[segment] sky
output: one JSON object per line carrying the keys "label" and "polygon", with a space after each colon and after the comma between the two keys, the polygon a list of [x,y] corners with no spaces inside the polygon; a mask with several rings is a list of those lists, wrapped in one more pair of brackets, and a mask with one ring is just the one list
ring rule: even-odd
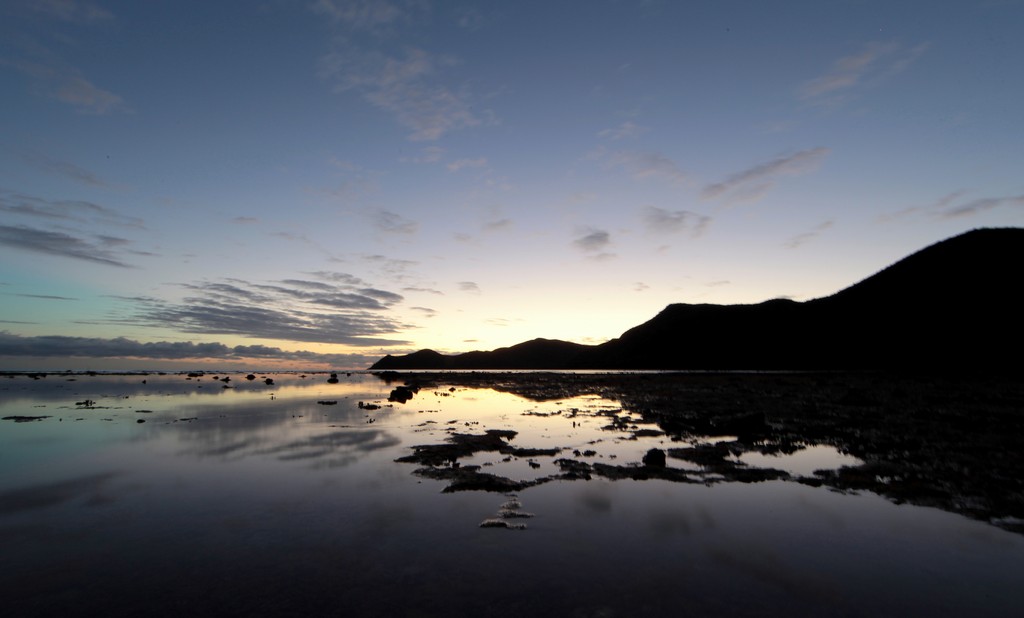
{"label": "sky", "polygon": [[489,350],[542,336],[597,345],[649,319],[670,303],[755,303],[778,297],[806,300],[831,294],[928,245],[977,227],[1024,226],[1024,3],[1017,1],[554,1],[359,0],[173,1],[5,0],[0,12],[0,370],[216,368],[301,369],[364,368],[381,356],[430,348],[444,353]]}

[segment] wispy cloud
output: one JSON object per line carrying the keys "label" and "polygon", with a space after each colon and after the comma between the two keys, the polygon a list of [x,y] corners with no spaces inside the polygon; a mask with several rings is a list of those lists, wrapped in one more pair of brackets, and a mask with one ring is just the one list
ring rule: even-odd
{"label": "wispy cloud", "polygon": [[408,21],[412,18],[418,3],[412,2],[395,2],[387,0],[317,0],[311,6],[312,11],[326,16],[336,24],[340,25],[353,30],[374,30],[391,25],[397,22]]}
{"label": "wispy cloud", "polygon": [[79,2],[75,0],[34,0],[27,5],[37,11],[58,19],[71,22],[96,22],[112,20],[114,16],[111,12],[90,2]]}
{"label": "wispy cloud", "polygon": [[381,273],[389,277],[400,278],[404,277],[407,271],[413,267],[417,266],[419,262],[411,260],[390,257],[378,254],[360,256],[362,260],[373,266]]}
{"label": "wispy cloud", "polygon": [[437,311],[433,309],[425,307],[418,306],[410,307],[410,310],[422,313],[425,317],[429,318],[437,316]]}
{"label": "wispy cloud", "polygon": [[405,162],[422,164],[439,163],[446,150],[437,146],[432,146],[420,149],[419,154],[412,157],[404,157],[399,160]]}
{"label": "wispy cloud", "polygon": [[123,337],[113,338],[99,338],[49,335],[43,336],[22,336],[0,330],[0,356],[29,357],[120,358],[163,360],[207,359],[222,360],[243,360],[254,359],[333,364],[352,367],[365,365],[366,358],[358,355],[313,353],[309,351],[287,351],[277,347],[260,345],[248,346],[240,345],[231,347],[219,342],[202,343],[161,341],[157,342],[141,342]]}
{"label": "wispy cloud", "polygon": [[423,287],[413,287],[411,286],[402,288],[402,291],[412,293],[424,293],[434,295],[444,295],[444,292],[436,289]]}
{"label": "wispy cloud", "polygon": [[20,59],[0,58],[0,66],[8,66],[26,75],[31,79],[33,91],[42,96],[55,99],[73,106],[80,112],[100,115],[109,113],[131,111],[121,97],[94,84],[83,76],[77,69],[56,61],[44,62]]}
{"label": "wispy cloud", "polygon": [[1024,195],[1018,196],[976,199],[966,203],[953,207],[947,209],[939,215],[943,218],[954,218],[972,216],[993,209],[1006,206],[1024,206]]}
{"label": "wispy cloud", "polygon": [[420,226],[417,222],[407,219],[396,213],[384,210],[373,213],[373,222],[376,228],[381,231],[386,233],[405,234],[415,234]]}
{"label": "wispy cloud", "polygon": [[611,236],[607,231],[593,228],[589,228],[581,232],[582,235],[572,241],[572,245],[576,248],[588,254],[589,258],[595,260],[602,261],[614,258],[616,255],[605,250],[611,243]]}
{"label": "wispy cloud", "polygon": [[587,155],[591,158],[602,162],[606,169],[620,168],[628,172],[634,179],[643,179],[658,178],[675,182],[682,182],[688,180],[688,175],[670,158],[658,152],[614,151],[601,147]]}
{"label": "wispy cloud", "polygon": [[877,223],[885,223],[913,216],[925,216],[943,219],[966,218],[999,208],[1024,206],[1024,195],[974,198],[964,201],[967,191],[960,190],[945,195],[930,204],[909,207],[893,213],[879,215]]}
{"label": "wispy cloud", "polygon": [[909,49],[897,43],[872,41],[867,43],[860,52],[837,59],[827,73],[803,83],[799,90],[799,96],[803,100],[816,105],[834,105],[840,103],[855,89],[870,85],[876,81],[903,72],[920,57],[928,48],[928,44],[920,44]]}
{"label": "wispy cloud", "polygon": [[816,170],[830,152],[828,148],[818,147],[768,161],[733,174],[721,182],[708,185],[701,191],[701,199],[722,199],[729,203],[756,201],[775,185],[777,178],[781,176],[796,176]]}
{"label": "wispy cloud", "polygon": [[457,284],[459,290],[465,292],[480,294],[481,290],[479,286],[476,282],[470,281],[462,281]]}
{"label": "wispy cloud", "polygon": [[112,237],[96,237],[92,240],[63,233],[22,226],[12,226],[0,225],[0,245],[22,250],[55,256],[69,258],[124,268],[132,267],[123,260],[113,248],[126,245],[129,241]]}
{"label": "wispy cloud", "polygon": [[142,219],[122,214],[112,209],[90,202],[79,200],[51,200],[16,193],[0,192],[0,211],[32,218],[93,224],[100,226],[115,226],[125,228],[136,228],[140,229],[144,227]]}
{"label": "wispy cloud", "polygon": [[37,153],[26,153],[23,158],[26,162],[41,170],[71,179],[86,185],[97,187],[105,187],[109,185],[92,172],[70,162],[56,160]]}
{"label": "wispy cloud", "polygon": [[626,121],[617,127],[605,129],[599,132],[597,136],[614,141],[636,137],[648,130],[646,127],[639,126],[631,121]]}
{"label": "wispy cloud", "polygon": [[703,235],[712,221],[711,217],[686,210],[670,211],[656,207],[650,206],[643,209],[644,220],[649,231],[657,233],[676,233],[688,230],[692,237],[699,237]]}
{"label": "wispy cloud", "polygon": [[476,31],[482,28],[488,21],[482,12],[475,8],[467,7],[459,11],[457,15],[457,22],[458,26],[470,31]]}
{"label": "wispy cloud", "polygon": [[386,314],[387,310],[404,298],[400,294],[365,286],[357,277],[355,285],[326,278],[324,281],[289,280],[259,283],[235,279],[181,285],[189,294],[182,302],[172,302],[151,298],[131,299],[135,306],[131,316],[122,321],[140,325],[176,328],[184,332],[206,334],[231,334],[254,338],[323,343],[335,343],[359,346],[400,345],[408,342],[386,338],[406,326]]}
{"label": "wispy cloud", "polygon": [[72,301],[77,301],[77,298],[68,297],[53,295],[30,294],[24,293],[17,294],[11,294],[11,295],[20,297],[47,300]]}
{"label": "wispy cloud", "polygon": [[825,231],[834,226],[834,220],[828,220],[819,224],[812,229],[795,236],[786,242],[785,246],[790,249],[795,249],[817,237]]}
{"label": "wispy cloud", "polygon": [[947,210],[953,203],[961,198],[966,192],[962,190],[958,190],[947,194],[932,203],[925,205],[908,207],[893,213],[884,213],[877,218],[877,223],[885,223],[919,214],[941,212]]}
{"label": "wispy cloud", "polygon": [[465,158],[454,161],[447,164],[447,169],[452,172],[457,172],[462,169],[467,168],[482,168],[487,166],[487,159],[483,157],[472,159]]}
{"label": "wispy cloud", "polygon": [[412,131],[408,139],[415,141],[433,141],[454,130],[480,125],[482,121],[473,110],[468,92],[454,90],[441,82],[439,74],[443,68],[453,65],[455,60],[444,57],[437,57],[422,49],[408,49],[403,56],[392,56],[355,47],[350,41],[339,39],[339,47],[321,59],[321,75],[334,83],[336,92],[357,92],[369,103],[394,115],[398,122]]}
{"label": "wispy cloud", "polygon": [[483,231],[497,231],[510,228],[515,224],[511,219],[505,218],[487,222],[483,224]]}

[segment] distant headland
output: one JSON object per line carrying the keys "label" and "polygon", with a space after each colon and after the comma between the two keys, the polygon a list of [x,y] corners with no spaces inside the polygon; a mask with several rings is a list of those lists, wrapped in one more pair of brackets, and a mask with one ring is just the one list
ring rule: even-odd
{"label": "distant headland", "polygon": [[716,370],[919,369],[1004,370],[1024,367],[1024,303],[1022,299],[1024,256],[1024,228],[976,229],[931,245],[832,295],[802,302],[778,299],[748,305],[670,304],[652,319],[601,345],[586,345],[557,340],[536,339],[505,348],[451,355],[425,350],[402,356],[388,355],[369,367],[373,370],[493,370],[497,369]]}

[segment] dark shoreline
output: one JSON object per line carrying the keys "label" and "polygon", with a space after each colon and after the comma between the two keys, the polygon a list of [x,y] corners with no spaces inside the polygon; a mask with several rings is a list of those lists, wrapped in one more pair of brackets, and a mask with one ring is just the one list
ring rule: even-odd
{"label": "dark shoreline", "polygon": [[[672,459],[696,460],[732,481],[753,482],[783,477],[775,474],[750,474],[753,470],[722,465],[727,459],[748,452],[771,454],[794,452],[812,445],[827,445],[862,460],[865,464],[788,480],[845,492],[870,491],[893,501],[943,509],[1024,534],[1024,394],[1024,382],[1012,375],[863,372],[752,372],[578,374],[561,372],[383,372],[373,374],[390,384],[401,385],[412,392],[450,387],[489,388],[537,401],[553,401],[592,394],[620,402],[623,408],[657,425],[671,441],[691,441],[710,436],[733,435],[735,440],[707,449],[668,449],[668,467],[642,465],[594,467],[559,459],[565,479],[589,477],[680,480],[691,482],[672,467]],[[404,461],[426,465],[418,473],[451,481],[454,489],[487,489],[487,479],[475,479],[465,472],[453,472],[436,460],[437,452],[459,452],[446,444],[426,446]],[[461,437],[463,448],[474,441]],[[498,490],[508,479],[497,479]],[[479,435],[482,445],[490,442]]]}

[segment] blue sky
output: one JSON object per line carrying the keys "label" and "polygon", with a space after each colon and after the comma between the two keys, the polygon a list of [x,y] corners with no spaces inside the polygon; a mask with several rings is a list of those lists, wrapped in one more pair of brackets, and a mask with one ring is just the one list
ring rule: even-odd
{"label": "blue sky", "polygon": [[648,319],[669,303],[751,303],[781,296],[804,300],[833,293],[919,248],[973,228],[1024,224],[1024,82],[1021,2],[434,2],[423,0],[200,2],[6,1],[0,11],[0,299],[0,368],[363,367],[382,355],[429,347],[444,352],[490,349],[541,336],[598,344]]}

